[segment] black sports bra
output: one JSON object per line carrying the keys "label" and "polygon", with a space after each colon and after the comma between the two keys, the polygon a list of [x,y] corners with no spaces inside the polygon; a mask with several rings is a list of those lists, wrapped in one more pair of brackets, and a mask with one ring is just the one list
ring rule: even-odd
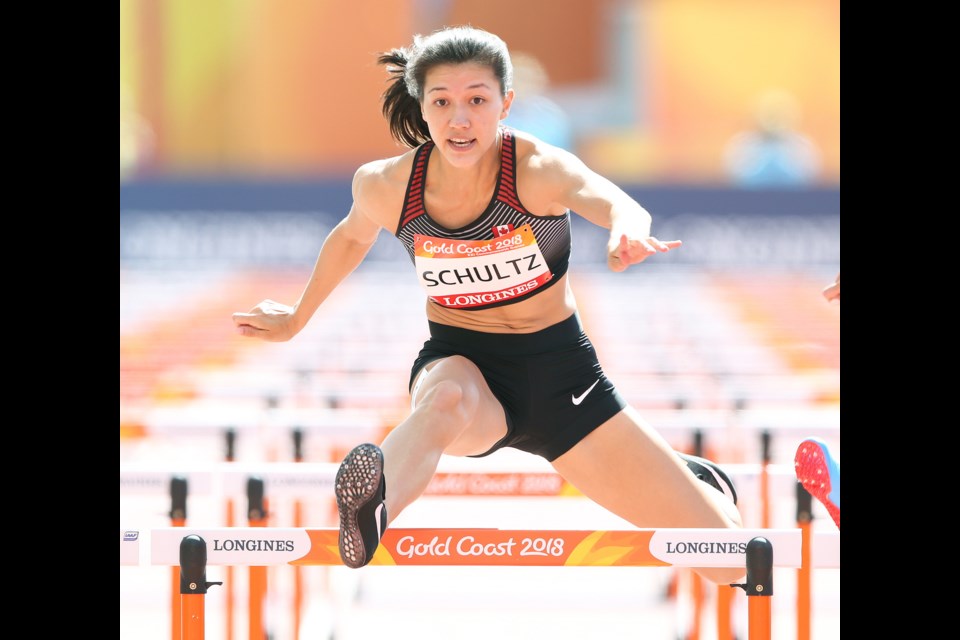
{"label": "black sports bra", "polygon": [[424,142],[416,152],[396,235],[406,249],[417,269],[418,279],[432,301],[445,307],[474,310],[506,305],[529,298],[555,283],[568,270],[571,247],[570,211],[558,216],[539,216],[532,214],[520,203],[515,182],[515,138],[509,128],[502,127],[501,165],[494,194],[486,209],[473,221],[459,229],[449,229],[432,220],[424,205],[424,188],[429,155],[435,145],[432,141]]}

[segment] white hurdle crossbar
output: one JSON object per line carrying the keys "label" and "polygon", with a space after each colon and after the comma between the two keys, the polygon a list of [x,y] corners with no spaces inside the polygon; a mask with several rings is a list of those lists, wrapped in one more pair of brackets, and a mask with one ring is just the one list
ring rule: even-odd
{"label": "white hurdle crossbar", "polygon": [[[281,462],[259,463],[224,462],[196,467],[162,467],[139,464],[120,464],[120,493],[128,495],[161,495],[169,493],[171,477],[186,478],[191,495],[221,495],[240,499],[245,496],[247,480],[253,476],[263,479],[266,493],[273,497],[314,498],[320,495],[332,496],[338,464],[331,463]],[[554,496],[574,497],[582,495],[551,468],[515,466],[483,469],[459,467],[455,465],[441,465],[425,491],[424,496]],[[724,469],[735,481],[758,477],[762,465],[752,464],[724,465]],[[796,482],[793,465],[769,465],[767,472],[777,478]]]}
{"label": "white hurdle crossbar", "polygon": [[[687,567],[746,567],[746,544],[758,537],[768,539],[774,550],[773,567],[801,568],[801,529],[689,529],[675,528],[620,530],[548,530],[397,528],[386,531],[369,565],[421,566],[426,565],[468,566],[664,566]],[[334,528],[232,527],[195,529],[186,526],[150,529],[149,554],[146,565],[177,566],[180,561],[180,544],[186,536],[197,536],[206,542],[208,564],[228,566],[321,565],[342,565],[337,542],[338,530]],[[819,533],[814,536],[816,567],[839,567],[839,533]],[[120,529],[121,565],[140,564],[140,530]]]}

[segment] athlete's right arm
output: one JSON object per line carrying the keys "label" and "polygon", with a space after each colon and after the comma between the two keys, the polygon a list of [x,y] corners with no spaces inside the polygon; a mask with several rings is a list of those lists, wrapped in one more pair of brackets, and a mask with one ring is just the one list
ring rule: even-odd
{"label": "athlete's right arm", "polygon": [[379,177],[372,165],[364,165],[356,173],[353,180],[353,203],[349,212],[330,232],[321,247],[310,278],[297,302],[292,306],[265,299],[247,313],[233,313],[233,319],[237,332],[244,336],[256,337],[269,341],[288,341],[303,329],[322,303],[330,294],[362,261],[377,239],[381,225],[365,212],[364,206],[376,206],[374,194]]}

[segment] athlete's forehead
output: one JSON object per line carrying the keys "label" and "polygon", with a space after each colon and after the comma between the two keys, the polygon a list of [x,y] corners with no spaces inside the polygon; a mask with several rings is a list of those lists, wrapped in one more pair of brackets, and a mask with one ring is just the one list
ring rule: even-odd
{"label": "athlete's forehead", "polygon": [[493,71],[489,66],[476,63],[464,63],[460,64],[445,64],[434,67],[426,74],[424,85],[424,94],[441,92],[476,91],[499,92],[500,84]]}

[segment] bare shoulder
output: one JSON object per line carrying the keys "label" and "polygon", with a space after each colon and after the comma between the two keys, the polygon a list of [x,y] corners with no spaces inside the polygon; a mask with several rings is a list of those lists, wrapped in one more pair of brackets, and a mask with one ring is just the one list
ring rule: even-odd
{"label": "bare shoulder", "polygon": [[355,204],[369,217],[384,227],[391,228],[395,226],[400,214],[413,161],[414,149],[401,155],[367,162],[359,167],[354,175],[352,190]]}
{"label": "bare shoulder", "polygon": [[567,150],[550,144],[526,132],[514,129],[513,131],[516,142],[516,148],[517,166],[538,171],[562,170],[572,165],[582,164],[576,156]]}
{"label": "bare shoulder", "polygon": [[525,132],[514,130],[516,141],[516,165],[518,190],[522,202],[533,213],[539,215],[560,215],[566,212],[567,207],[563,205],[564,195],[578,188],[585,180],[589,171],[577,156],[566,150],[549,144]]}

